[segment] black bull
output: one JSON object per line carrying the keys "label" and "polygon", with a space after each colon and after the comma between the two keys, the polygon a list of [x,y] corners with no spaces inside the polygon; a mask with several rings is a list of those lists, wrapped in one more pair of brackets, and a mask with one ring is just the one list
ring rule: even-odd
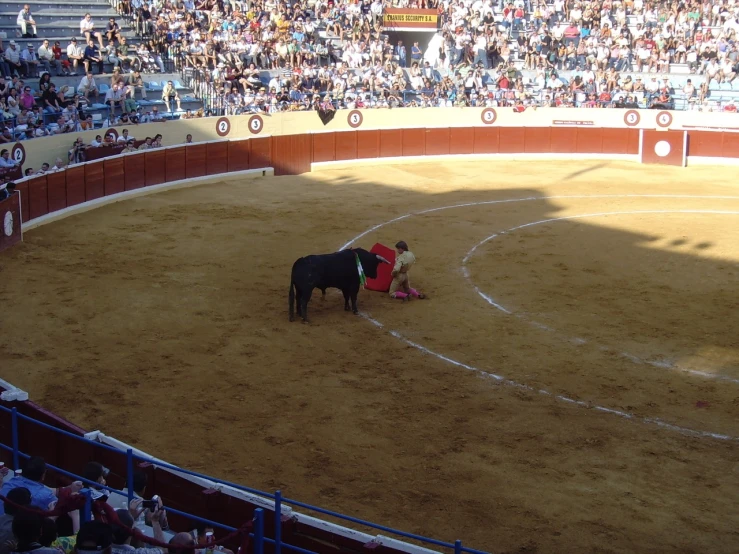
{"label": "black bull", "polygon": [[322,255],[312,255],[300,258],[293,264],[291,275],[291,283],[289,293],[289,318],[292,322],[294,318],[294,304],[297,299],[297,314],[307,323],[307,305],[315,288],[321,289],[325,296],[325,290],[332,287],[340,289],[344,296],[346,312],[350,310],[349,301],[351,299],[351,309],[354,314],[358,314],[357,303],[357,296],[360,286],[360,279],[356,259],[358,257],[364,271],[365,276],[373,279],[377,277],[377,269],[380,263],[391,263],[380,256],[359,248]]}

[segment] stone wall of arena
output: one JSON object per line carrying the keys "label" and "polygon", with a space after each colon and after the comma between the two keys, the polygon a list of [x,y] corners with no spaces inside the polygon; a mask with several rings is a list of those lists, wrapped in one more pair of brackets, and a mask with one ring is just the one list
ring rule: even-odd
{"label": "stone wall of arena", "polygon": [[[739,115],[642,110],[530,109],[518,114],[511,109],[409,109],[336,112],[334,119],[324,126],[316,113],[308,112],[198,119],[128,127],[138,140],[161,132],[165,148],[107,157],[70,167],[63,171],[18,180],[20,207],[13,203],[25,229],[106,203],[171,187],[193,185],[208,176],[236,172],[246,177],[299,174],[344,164],[413,163],[450,155],[464,159],[505,157],[516,159],[615,159],[681,165],[697,163],[739,164]],[[209,492],[207,486],[150,467],[156,490],[183,509],[236,525],[233,514],[244,514],[256,502]],[[77,467],[94,458],[120,474],[125,474],[125,456],[107,452],[95,453],[49,431],[34,435],[33,444],[22,444],[23,451],[32,448],[52,463],[65,467]],[[367,538],[333,526],[322,528],[317,519],[309,526],[287,521],[287,531],[298,544],[311,549],[321,540],[333,545],[357,548]],[[75,135],[62,135],[15,144],[14,156],[30,168],[66,155]],[[28,401],[3,403],[35,418],[80,436],[84,431]],[[7,418],[0,416],[0,441],[10,441]],[[88,142],[106,129],[79,134]],[[12,208],[6,200],[0,204],[0,216]],[[183,144],[186,134],[193,134],[194,144]]]}

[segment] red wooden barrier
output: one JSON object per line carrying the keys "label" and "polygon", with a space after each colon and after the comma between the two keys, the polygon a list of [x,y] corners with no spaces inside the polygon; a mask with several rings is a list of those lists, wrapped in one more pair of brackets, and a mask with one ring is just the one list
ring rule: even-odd
{"label": "red wooden barrier", "polygon": [[585,127],[577,128],[576,148],[575,152],[580,153],[602,153],[602,128]]}
{"label": "red wooden barrier", "polygon": [[426,137],[426,128],[417,128],[413,129],[403,129],[402,134],[402,156],[421,156],[425,155],[426,145],[425,141]]}
{"label": "red wooden barrier", "polygon": [[66,169],[66,189],[67,197],[66,202],[68,207],[76,205],[85,202],[85,180],[84,176],[85,170],[84,166],[79,165],[77,166],[71,166]]}
{"label": "red wooden barrier", "polygon": [[249,169],[255,169],[267,167],[272,167],[272,156],[271,147],[272,141],[268,136],[250,139],[250,152]]}
{"label": "red wooden barrier", "polygon": [[207,148],[206,144],[193,144],[186,147],[185,151],[186,159],[186,178],[192,178],[206,175],[206,164]]}
{"label": "red wooden barrier", "polygon": [[30,220],[30,211],[28,185],[27,180],[16,184],[16,191],[21,195],[20,199],[21,207],[22,221],[26,222]]}
{"label": "red wooden barrier", "polygon": [[576,148],[577,137],[578,129],[575,127],[553,127],[550,131],[550,148],[552,153],[566,153],[573,152]]}
{"label": "red wooden barrier", "polygon": [[498,152],[510,154],[525,152],[525,128],[521,127],[517,128],[511,127],[500,127],[499,131]]}
{"label": "red wooden barrier", "polygon": [[494,127],[482,127],[473,129],[473,153],[478,154],[494,154],[499,152],[499,129]]}
{"label": "red wooden barrier", "polygon": [[143,155],[139,154],[139,159],[143,158],[145,168],[145,185],[150,186],[164,183],[167,181],[166,176],[166,151],[156,149],[154,150],[146,150]]}
{"label": "red wooden barrier", "polygon": [[67,171],[63,170],[46,174],[47,182],[47,189],[49,209],[50,212],[58,211],[67,207],[66,179]]}
{"label": "red wooden barrier", "polygon": [[335,145],[336,141],[337,133],[332,132],[328,133],[318,133],[312,135],[313,143],[313,160],[315,163],[322,162],[335,161],[336,159]]}
{"label": "red wooden barrier", "polygon": [[249,159],[250,147],[248,139],[243,139],[241,140],[233,140],[228,142],[227,161],[227,171],[230,172],[240,171],[249,169]]}
{"label": "red wooden barrier", "polygon": [[125,191],[124,158],[120,157],[109,159],[103,160],[104,180],[104,189],[106,197],[107,196]]}
{"label": "red wooden barrier", "polygon": [[357,141],[358,131],[347,131],[345,132],[336,133],[335,144],[335,158],[337,161],[352,160],[358,158]]}
{"label": "red wooden barrier", "polygon": [[228,172],[228,143],[224,142],[215,142],[206,144],[206,174],[210,175]]}
{"label": "red wooden barrier", "polygon": [[181,180],[186,178],[186,146],[176,148],[169,148],[165,150],[166,154],[166,178],[167,182]]}
{"label": "red wooden barrier", "polygon": [[450,143],[449,154],[472,154],[474,151],[474,132],[472,128],[464,128],[452,127],[450,130]]}
{"label": "red wooden barrier", "polygon": [[45,175],[40,175],[32,178],[27,181],[28,187],[28,199],[30,214],[30,218],[33,219],[40,217],[49,213],[47,179]]}
{"label": "red wooden barrier", "polygon": [[524,128],[524,153],[551,153],[551,128]]}
{"label": "red wooden barrier", "polygon": [[91,163],[84,164],[85,172],[86,201],[88,201],[105,196],[105,182],[103,160]]}
{"label": "red wooden barrier", "polygon": [[398,157],[403,155],[403,129],[391,129],[389,130],[380,130],[380,157]]}
{"label": "red wooden barrier", "polygon": [[123,156],[124,168],[124,177],[125,191],[134,190],[146,186],[146,170],[144,152],[139,153],[133,153]]}
{"label": "red wooden barrier", "polygon": [[[376,158],[380,157],[380,130],[367,130],[365,131],[357,131],[357,140],[356,144],[357,158],[362,159]],[[337,139],[342,135],[337,135]]]}
{"label": "red wooden barrier", "polygon": [[426,129],[426,137],[425,142],[426,148],[425,155],[448,155],[450,152],[450,128],[438,128],[436,129]]}
{"label": "red wooden barrier", "polygon": [[294,135],[278,136],[272,137],[272,158],[275,175],[295,175],[305,173],[310,171],[310,164],[312,160],[312,144],[311,135],[300,134],[302,135]]}

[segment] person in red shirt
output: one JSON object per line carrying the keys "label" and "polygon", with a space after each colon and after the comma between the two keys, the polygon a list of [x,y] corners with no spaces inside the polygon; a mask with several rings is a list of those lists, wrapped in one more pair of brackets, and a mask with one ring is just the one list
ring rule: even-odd
{"label": "person in red shirt", "polygon": [[724,106],[723,111],[728,112],[736,113],[737,111],[737,107],[734,103],[733,101]]}

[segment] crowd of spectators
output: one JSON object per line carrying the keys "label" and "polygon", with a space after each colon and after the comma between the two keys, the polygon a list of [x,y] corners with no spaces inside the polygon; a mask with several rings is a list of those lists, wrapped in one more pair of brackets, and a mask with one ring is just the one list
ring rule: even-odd
{"label": "crowd of spectators", "polygon": [[[734,102],[712,103],[717,87],[730,91],[739,71],[739,4],[727,2],[616,0],[577,1],[503,0],[323,0],[284,3],[273,0],[152,0],[119,0],[116,6],[121,16],[128,18],[139,32],[139,46],[130,48],[114,17],[102,28],[87,14],[79,24],[88,46],[83,50],[73,37],[66,47],[43,40],[36,53],[31,42],[22,50],[12,39],[0,56],[0,143],[89,129],[85,110],[101,102],[111,108],[109,117],[96,123],[95,128],[163,120],[157,108],[146,111],[134,101],[138,91],[146,100],[143,71],[164,71],[164,61],[186,72],[196,97],[204,99],[208,114],[225,115],[296,110],[419,107],[511,107],[520,110],[530,106],[675,108],[675,96],[686,109],[737,111]],[[435,9],[439,15],[438,33],[426,33],[430,45],[392,40],[382,30],[382,11],[387,6]],[[161,94],[168,111],[183,111],[178,89],[168,80]],[[26,36],[35,36],[35,21],[26,5],[17,18]],[[78,87],[55,86],[51,75],[74,75],[85,66]],[[678,63],[692,78],[673,87],[669,70]],[[112,78],[94,77],[105,61],[114,67]],[[271,80],[263,80],[264,70],[271,70]],[[186,118],[204,115],[187,112]]]}
{"label": "crowd of spectators", "polygon": [[[441,23],[430,53],[417,43],[391,42],[381,27],[381,14],[388,0],[294,2],[185,0],[177,3],[154,1],[148,4],[125,0],[117,8],[139,23],[138,28],[159,43],[167,45],[167,52],[192,72],[196,96],[205,98],[214,113],[235,114],[254,111],[315,110],[326,97],[336,108],[387,108],[407,106],[607,106],[672,107],[676,91],[689,107],[703,108],[712,82],[732,87],[739,69],[736,39],[739,6],[726,2],[615,0],[576,1],[502,0],[394,0],[393,6],[437,9]],[[683,64],[686,71],[700,76],[677,92],[665,78],[673,64]],[[261,81],[259,72],[266,69],[280,72],[268,84]],[[648,79],[635,73],[655,74]]]}
{"label": "crowd of spectators", "polygon": [[[147,474],[136,471],[133,478],[134,491],[133,500],[129,503],[127,489],[116,494],[104,488],[109,471],[99,463],[91,462],[84,468],[82,476],[87,482],[76,481],[68,487],[54,489],[45,485],[46,465],[41,457],[30,457],[22,473],[17,471],[15,476],[6,475],[0,493],[6,499],[0,518],[0,554],[158,554],[234,554],[229,549],[214,545],[214,530],[201,524],[195,524],[192,531],[177,533],[169,530],[166,509],[161,498],[156,496],[146,500]],[[106,502],[115,513],[118,521],[114,523],[98,520],[83,521],[78,510],[54,517],[44,517],[23,508],[51,511],[63,498],[88,493],[93,501]],[[132,537],[130,529],[137,529],[159,542],[169,544],[167,548],[153,547]],[[8,473],[7,467],[1,473]]]}

